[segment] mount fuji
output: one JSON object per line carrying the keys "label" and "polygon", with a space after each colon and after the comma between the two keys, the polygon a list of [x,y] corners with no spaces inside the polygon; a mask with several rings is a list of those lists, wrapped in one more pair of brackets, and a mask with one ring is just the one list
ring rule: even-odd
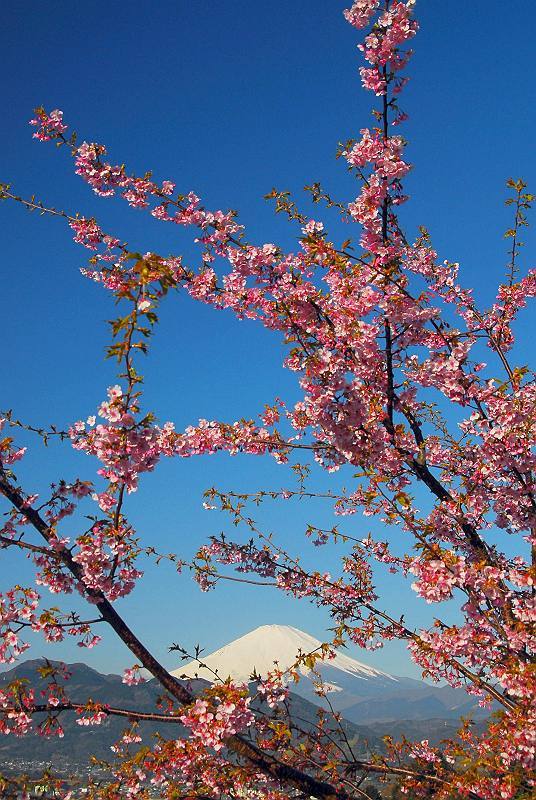
{"label": "mount fuji", "polygon": [[[432,686],[422,681],[392,675],[365,664],[339,651],[335,651],[335,658],[317,662],[315,668],[323,682],[333,709],[341,712],[346,719],[358,723],[405,719],[409,720],[452,719],[463,714],[483,715],[475,702],[463,689],[453,689],[448,686]],[[298,655],[311,653],[320,647],[321,642],[309,634],[287,625],[263,625],[208,655],[200,657],[202,663],[192,661],[171,672],[178,678],[185,679],[201,678],[207,681],[214,681],[214,671],[220,679],[232,678],[235,682],[250,683],[253,672],[263,677],[275,667],[285,671],[294,664]],[[290,684],[291,691],[318,705],[323,701],[314,692],[315,675],[305,665],[297,669],[301,676],[300,682]]]}
{"label": "mount fuji", "polygon": [[[277,666],[281,670],[288,670],[295,662],[298,654],[308,654],[318,649],[322,643],[314,637],[291,626],[274,624],[261,626],[201,659],[204,668],[195,660],[172,672],[176,677],[213,679],[212,669],[223,679],[230,677],[237,682],[248,683],[254,671],[263,677]],[[317,662],[316,669],[321,675],[329,693],[338,693],[353,686],[367,693],[367,685],[384,688],[395,686],[400,680],[360,662],[336,650],[335,658]],[[305,686],[311,683],[314,677],[308,667],[300,666],[297,671],[306,679]],[[300,682],[292,689],[303,695],[303,688],[300,693]]]}

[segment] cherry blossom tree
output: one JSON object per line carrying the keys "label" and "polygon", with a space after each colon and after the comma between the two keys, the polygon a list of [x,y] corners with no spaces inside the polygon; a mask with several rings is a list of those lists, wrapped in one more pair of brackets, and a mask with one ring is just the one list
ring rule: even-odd
{"label": "cherry blossom tree", "polygon": [[[4,184],[1,197],[67,223],[76,242],[92,252],[82,277],[101,284],[119,306],[107,355],[118,362],[118,379],[92,417],[49,430],[5,412],[2,422],[0,489],[6,502],[0,544],[34,560],[35,584],[14,586],[0,597],[0,656],[8,664],[26,653],[25,630],[39,631],[49,643],[73,636],[86,648],[98,644],[97,623],[106,623],[130,650],[136,663],[125,670],[124,681],[135,684],[143,667],[159,682],[164,700],[155,713],[70,701],[67,669],[52,663],[41,671],[49,686],[44,697],[18,682],[0,692],[0,733],[21,736],[34,729],[33,715],[45,713],[42,735],[62,735],[62,716],[75,712],[81,725],[97,725],[111,715],[125,716],[126,732],[114,748],[110,781],[89,787],[92,798],[144,798],[156,786],[164,797],[363,798],[369,776],[395,781],[407,796],[485,800],[528,798],[534,786],[534,511],[533,457],[535,388],[530,372],[512,361],[517,316],[535,291],[535,271],[520,275],[520,238],[533,197],[522,180],[508,180],[514,222],[506,234],[511,245],[507,275],[491,308],[485,309],[459,281],[457,264],[439,260],[424,227],[416,241],[407,240],[396,213],[406,199],[402,183],[409,170],[399,126],[407,119],[398,103],[415,33],[414,0],[356,0],[344,14],[349,24],[366,34],[358,46],[366,63],[360,70],[363,86],[375,96],[374,124],[339,151],[362,188],[354,200],[339,203],[316,184],[307,188],[315,204],[336,208],[360,240],[334,241],[323,223],[302,214],[287,192],[271,191],[276,209],[301,227],[296,250],[288,253],[272,243],[251,244],[234,211],[209,211],[193,192],[179,194],[173,181],[135,175],[109,159],[105,145],[77,140],[58,110],[37,109],[31,122],[36,140],[55,143],[73,159],[75,173],[100,197],[120,196],[129,206],[166,223],[190,228],[200,249],[200,267],[188,265],[181,256],[135,251],[90,219],[21,196]],[[148,555],[191,571],[203,591],[211,590],[222,576],[274,584],[283,592],[329,610],[334,637],[315,653],[298,654],[295,667],[329,661],[334,648],[350,642],[371,650],[392,639],[403,640],[424,677],[466,689],[491,715],[481,736],[465,721],[458,737],[436,748],[427,742],[386,742],[386,751],[361,760],[353,752],[336,715],[320,712],[317,726],[304,731],[287,713],[288,675],[277,669],[246,687],[223,679],[198,695],[167,672],[115,608],[115,601],[131,592],[142,577],[140,558]],[[302,398],[292,406],[262,397],[258,420],[201,420],[182,431],[144,407],[140,359],[146,353],[161,303],[176,291],[269,329],[288,346],[284,366],[296,374]],[[128,498],[163,458],[184,458],[220,452],[270,456],[299,476],[294,488],[245,493],[208,489],[205,506],[230,513],[238,536],[211,538],[190,562],[146,544],[127,517]],[[377,520],[383,538],[362,534],[358,515],[348,534],[309,525],[307,533],[319,547],[333,540],[341,546],[340,576],[307,570],[257,524],[250,507],[275,501],[288,502],[321,497],[342,517],[361,514]],[[16,439],[21,426],[42,439],[57,437],[100,462],[97,477],[57,482],[45,500],[20,485],[14,470],[26,453]],[[431,605],[455,600],[459,607],[458,623],[436,619],[426,630],[387,613],[376,590],[373,569],[382,568],[407,577],[417,595]],[[139,729],[146,720],[180,728],[176,735],[139,750]],[[58,610],[57,602],[74,591],[88,601],[88,618]],[[341,492],[328,477],[344,467],[352,470],[352,488]],[[74,514],[80,521],[80,533],[70,540],[62,532],[62,520]],[[311,465],[328,481],[322,493],[308,488]],[[66,798],[70,794],[51,776],[47,780]]]}

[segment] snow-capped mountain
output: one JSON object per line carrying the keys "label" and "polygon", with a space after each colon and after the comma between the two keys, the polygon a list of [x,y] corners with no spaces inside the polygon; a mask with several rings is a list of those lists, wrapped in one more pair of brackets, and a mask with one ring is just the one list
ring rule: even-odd
{"label": "snow-capped mountain", "polygon": [[[463,689],[453,689],[447,686],[431,686],[423,681],[394,676],[365,664],[337,650],[334,658],[316,662],[315,670],[321,675],[331,706],[353,722],[360,723],[382,720],[421,720],[435,718],[455,718],[461,714],[482,713]],[[215,681],[214,672],[223,680],[230,676],[235,682],[248,683],[253,673],[264,676],[276,667],[287,671],[295,662],[298,654],[308,654],[320,648],[321,642],[313,636],[288,625],[263,625],[208,655],[200,657],[205,667],[193,660],[172,672],[176,677],[191,679],[198,677],[210,681]],[[315,694],[313,681],[315,677],[307,667],[303,666],[297,670],[302,676],[299,682],[292,682],[289,687],[292,692],[318,705],[323,701]]]}
{"label": "snow-capped mountain", "polygon": [[[263,676],[274,669],[276,661],[279,669],[286,670],[294,664],[299,653],[307,654],[317,650],[322,644],[318,639],[291,626],[274,624],[261,626],[206,656],[200,656],[209,669],[200,669],[199,662],[193,661],[171,673],[178,677],[185,676],[191,678],[198,676],[211,680],[211,670],[216,670],[221,678],[231,677],[236,681],[248,683],[253,672]],[[358,680],[378,679],[396,682],[396,678],[360,662],[338,651],[334,659],[326,660],[323,664],[323,668],[328,667],[332,670],[334,679],[341,673]],[[310,669],[301,666],[298,672],[307,677],[310,673]],[[334,692],[338,689],[337,681],[334,681]]]}
{"label": "snow-capped mountain", "polygon": [[[201,656],[204,667],[193,661],[175,670],[173,674],[178,677],[214,679],[212,670],[217,672],[219,677],[223,679],[230,677],[235,681],[248,683],[253,672],[264,676],[276,666],[283,671],[293,666],[298,655],[311,653],[318,650],[322,643],[314,637],[293,627],[284,625],[263,625],[206,656]],[[319,672],[329,693],[345,695],[340,697],[343,706],[360,697],[378,693],[386,689],[396,689],[399,679],[356,660],[337,650],[335,658],[317,662],[315,669]],[[309,698],[313,693],[312,679],[315,677],[307,667],[301,665],[297,671],[305,678],[292,686],[292,691]]]}

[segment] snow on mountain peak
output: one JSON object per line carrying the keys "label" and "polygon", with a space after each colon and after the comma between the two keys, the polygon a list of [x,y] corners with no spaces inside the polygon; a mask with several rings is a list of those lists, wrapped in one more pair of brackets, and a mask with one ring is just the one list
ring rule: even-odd
{"label": "snow on mountain peak", "polygon": [[[238,682],[248,682],[253,671],[264,676],[276,666],[280,669],[286,670],[293,665],[299,652],[306,654],[316,650],[323,644],[314,637],[292,626],[271,624],[259,627],[206,656],[201,656],[202,661],[209,669],[201,668],[198,662],[193,661],[172,672],[174,676],[193,678],[197,676],[211,681],[214,677],[210,670],[216,670],[221,680],[229,677]],[[330,691],[341,691],[340,682],[347,684],[348,679],[392,681],[396,682],[396,678],[362,663],[339,651],[335,651],[335,658],[317,662],[317,668],[326,679]],[[311,673],[306,667],[300,667],[299,671],[303,676]]]}

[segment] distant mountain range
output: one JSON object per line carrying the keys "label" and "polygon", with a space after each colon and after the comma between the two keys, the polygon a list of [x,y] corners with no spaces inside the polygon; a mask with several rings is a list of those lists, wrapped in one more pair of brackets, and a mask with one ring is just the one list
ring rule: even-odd
{"label": "distant mountain range", "polygon": [[[50,764],[61,771],[68,772],[86,765],[90,756],[109,761],[112,755],[110,748],[119,738],[128,724],[126,719],[110,716],[101,725],[94,727],[80,726],[76,723],[77,715],[72,712],[63,712],[60,719],[66,736],[46,738],[34,733],[22,737],[0,736],[0,773],[6,766],[19,768],[22,763],[26,772],[32,765]],[[134,686],[125,685],[120,675],[102,674],[82,663],[67,664],[71,677],[66,686],[67,695],[72,702],[85,702],[89,699],[113,706],[146,712],[161,711],[157,706],[158,699],[163,692],[155,680]],[[359,726],[345,720],[342,724],[346,736],[354,748],[356,755],[382,750],[381,734],[369,727]],[[46,684],[39,676],[37,669],[45,663],[41,660],[29,660],[0,675],[0,689],[11,681],[25,679],[36,689],[36,700]],[[313,725],[317,716],[318,706],[295,694],[291,694],[289,700],[292,717],[305,729]],[[187,736],[187,730],[181,726],[143,722],[138,730],[143,739],[142,744],[148,744],[156,732],[165,738]],[[208,684],[204,679],[184,681],[195,693]],[[46,715],[35,715],[36,724]]]}
{"label": "distant mountain range", "polygon": [[[456,734],[456,719],[463,715],[482,720],[482,711],[462,689],[431,686],[421,681],[391,675],[366,665],[338,651],[336,657],[319,665],[319,670],[328,689],[329,700],[334,709],[342,714],[345,734],[352,743],[357,754],[383,750],[382,737],[387,734],[397,738],[403,735],[416,740],[427,738],[433,743]],[[111,717],[98,727],[78,726],[75,713],[67,712],[61,715],[66,737],[47,739],[37,735],[26,737],[0,737],[0,769],[15,763],[47,763],[66,770],[86,764],[90,755],[107,760],[111,755],[110,746],[119,738],[127,723],[124,718]],[[268,625],[260,627],[201,659],[222,678],[231,677],[237,681],[248,683],[253,671],[263,676],[277,664],[284,671],[293,664],[298,653],[310,653],[322,644],[314,637],[288,626]],[[125,686],[120,675],[102,674],[82,663],[67,665],[72,675],[65,688],[72,702],[94,701],[145,712],[158,711],[157,702],[163,691],[154,679],[136,686]],[[322,700],[315,694],[311,672],[301,667],[301,681],[289,685],[291,714],[304,727],[312,725]],[[27,679],[36,690],[36,698],[46,682],[39,678],[37,668],[44,663],[40,660],[29,660],[0,675],[0,688],[15,679]],[[215,677],[209,670],[201,669],[198,662],[191,662],[173,671],[174,675],[198,692]],[[156,732],[165,737],[186,735],[186,731],[179,726],[142,723],[139,733],[147,744]]]}
{"label": "distant mountain range", "polygon": [[[335,659],[317,662],[316,668],[328,690],[330,704],[348,720],[358,724],[383,723],[398,720],[427,720],[439,718],[452,721],[466,715],[481,718],[486,715],[471,696],[462,689],[430,685],[423,681],[394,676],[366,665],[337,650]],[[209,669],[199,667],[199,662],[193,661],[171,673],[178,677],[213,679],[212,669],[223,679],[230,676],[236,681],[248,682],[253,672],[263,676],[273,669],[276,661],[279,669],[287,670],[294,664],[298,653],[306,654],[318,650],[322,643],[312,636],[293,627],[282,625],[263,625],[206,656],[200,656]],[[292,692],[318,705],[322,702],[314,691],[313,676],[308,668],[300,667],[298,671],[303,676],[299,682],[291,684]]]}
{"label": "distant mountain range", "polygon": [[[57,767],[67,763],[72,766],[86,763],[90,754],[102,759],[111,759],[110,746],[116,741],[127,726],[127,720],[114,717],[108,718],[101,726],[95,727],[80,726],[76,723],[77,715],[71,711],[61,714],[61,722],[65,732],[64,738],[53,737],[47,738],[35,734],[28,737],[0,736],[0,765],[12,759],[32,759],[38,762],[48,762]],[[152,681],[134,687],[125,685],[120,675],[104,675],[82,663],[67,665],[72,675],[66,686],[68,697],[73,702],[85,702],[90,698],[96,702],[105,702],[111,705],[143,711],[156,710],[156,701],[160,692]],[[46,686],[47,681],[41,680],[36,669],[45,663],[41,660],[29,660],[0,675],[0,688],[9,682],[18,679],[27,679],[31,687],[36,687],[36,701],[39,702],[39,691]],[[147,738],[158,729],[153,724],[147,724],[142,728]],[[35,715],[37,723],[45,715]]]}

